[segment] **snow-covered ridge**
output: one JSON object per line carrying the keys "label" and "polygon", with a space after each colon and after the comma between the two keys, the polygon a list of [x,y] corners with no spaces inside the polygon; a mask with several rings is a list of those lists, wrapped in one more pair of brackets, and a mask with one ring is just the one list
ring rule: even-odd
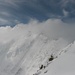
{"label": "snow-covered ridge", "polygon": [[57,58],[54,60],[52,62],[47,68],[42,71],[40,75],[75,75],[75,65],[74,67],[75,63],[75,42],[68,45],[68,46],[61,50],[58,54],[59,54]]}

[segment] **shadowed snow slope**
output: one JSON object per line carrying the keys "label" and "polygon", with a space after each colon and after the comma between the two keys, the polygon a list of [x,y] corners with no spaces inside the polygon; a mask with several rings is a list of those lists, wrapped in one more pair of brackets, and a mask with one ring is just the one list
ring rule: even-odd
{"label": "shadowed snow slope", "polygon": [[[17,26],[15,28],[7,27],[4,28],[0,28],[1,31],[3,31],[0,35],[3,35],[0,38],[0,75],[73,75],[75,74],[74,70],[75,72],[75,65],[74,67],[75,59],[74,61],[75,56],[75,52],[74,48],[75,46],[74,46],[75,44],[72,44],[68,45],[68,44],[65,40],[61,38],[57,40],[50,40],[45,36],[43,35],[45,34],[39,33],[34,33],[31,31],[24,29],[24,28],[23,26],[21,30],[21,27]],[[16,30],[17,28],[17,32]],[[42,64],[42,68],[41,66]]]}

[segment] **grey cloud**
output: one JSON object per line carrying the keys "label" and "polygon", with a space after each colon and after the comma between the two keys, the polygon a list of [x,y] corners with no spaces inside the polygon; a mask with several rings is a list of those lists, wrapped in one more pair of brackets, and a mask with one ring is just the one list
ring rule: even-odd
{"label": "grey cloud", "polygon": [[8,20],[1,18],[0,19],[0,25],[10,24],[10,22]]}

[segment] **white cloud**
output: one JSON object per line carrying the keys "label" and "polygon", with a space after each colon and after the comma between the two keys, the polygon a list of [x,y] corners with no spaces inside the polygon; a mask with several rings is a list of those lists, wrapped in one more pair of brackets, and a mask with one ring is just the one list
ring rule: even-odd
{"label": "white cloud", "polygon": [[36,21],[31,21],[29,24],[29,28],[30,26],[31,30],[41,32],[43,33],[51,39],[57,39],[62,37],[66,39],[71,41],[74,40],[75,40],[75,32],[74,34],[75,29],[75,25],[73,24],[64,23],[64,22],[59,19],[49,19],[46,21],[41,22],[41,23],[35,20]]}
{"label": "white cloud", "polygon": [[[67,24],[63,22],[59,19],[49,19],[46,21],[40,22],[36,20],[29,20],[31,21],[27,24],[21,24],[23,23],[18,24],[14,27],[13,28],[9,26],[5,27],[0,27],[0,42],[7,42],[12,40],[15,39],[15,40],[21,37],[21,36],[25,36],[25,34],[29,31],[33,32],[31,33],[37,33],[35,34],[41,33],[45,33],[43,34],[49,37],[49,39],[53,40],[51,39],[56,39],[63,38],[69,41],[71,41],[75,40],[75,25],[73,24]],[[4,23],[8,22],[5,20],[1,20],[4,21],[6,22]]]}

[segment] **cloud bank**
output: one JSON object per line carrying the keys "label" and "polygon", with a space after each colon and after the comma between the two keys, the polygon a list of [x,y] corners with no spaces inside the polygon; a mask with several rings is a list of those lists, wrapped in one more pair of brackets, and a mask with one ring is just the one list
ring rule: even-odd
{"label": "cloud bank", "polygon": [[33,34],[37,34],[42,33],[46,36],[51,40],[56,39],[54,40],[61,38],[62,38],[68,41],[69,42],[71,42],[75,40],[75,31],[74,33],[75,29],[75,25],[73,24],[69,24],[65,23],[59,19],[48,19],[48,20],[41,22],[40,22],[36,20],[29,20],[31,21],[27,24],[20,23],[18,24],[14,27],[13,28],[9,26],[4,27],[0,27],[0,43],[6,43],[13,40],[22,39],[23,36],[26,36],[27,33],[30,32]]}

